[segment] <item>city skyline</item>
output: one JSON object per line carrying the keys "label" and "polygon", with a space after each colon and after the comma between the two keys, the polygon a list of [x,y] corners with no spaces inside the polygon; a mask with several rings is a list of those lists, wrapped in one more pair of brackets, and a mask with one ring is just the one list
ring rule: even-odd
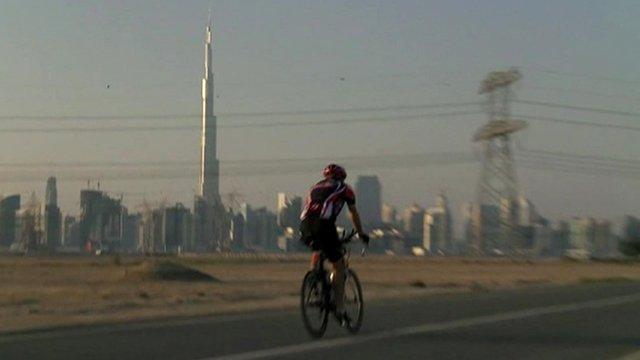
{"label": "city skyline", "polygon": [[[222,78],[217,91],[221,130],[221,193],[239,191],[249,203],[274,207],[274,195],[280,191],[302,195],[328,161],[363,154],[377,155],[463,153],[473,158],[470,137],[476,126],[487,120],[478,106],[476,115],[443,116],[428,122],[405,121],[340,123],[319,126],[229,127],[248,123],[261,125],[281,121],[325,121],[413,116],[406,108],[387,110],[398,105],[481,101],[475,94],[480,80],[490,70],[519,65],[524,75],[522,88],[515,91],[523,99],[537,99],[616,110],[633,110],[632,94],[610,98],[586,93],[612,94],[624,92],[624,83],[593,78],[620,78],[619,69],[633,69],[629,54],[621,58],[619,68],[606,69],[586,64],[571,68],[522,48],[533,59],[530,63],[519,56],[480,56],[479,65],[472,66],[459,59],[448,65],[434,60],[442,48],[416,39],[425,35],[431,40],[450,35],[453,40],[460,37],[459,29],[419,26],[434,8],[450,19],[462,17],[459,3],[448,5],[401,3],[396,5],[374,4],[360,8],[345,7],[342,15],[327,15],[325,5],[271,3],[267,6],[215,3],[218,75]],[[1,61],[14,70],[2,86],[14,86],[16,91],[6,91],[2,104],[7,115],[71,116],[77,114],[104,116],[198,114],[198,83],[202,70],[202,34],[208,3],[204,1],[177,9],[175,3],[149,11],[132,5],[128,16],[107,4],[97,6],[81,5],[66,16],[83,15],[72,19],[56,17],[60,3],[47,3],[39,9],[17,3],[8,3],[15,12],[7,21],[9,52]],[[51,175],[57,176],[62,212],[78,212],[77,194],[88,178],[114,194],[123,193],[127,207],[135,208],[143,199],[178,201],[189,204],[196,193],[198,124],[193,117],[174,119],[144,119],[104,120],[100,126],[156,126],[193,125],[194,130],[80,133],[9,133],[1,151],[11,155],[8,163],[18,163],[3,178],[2,194],[30,194],[32,188],[43,199],[42,181]],[[525,192],[548,217],[591,215],[599,217],[621,216],[635,211],[634,179],[598,174],[560,173],[555,166],[528,161],[542,169],[521,168],[516,148],[516,167]],[[448,165],[428,160],[409,162],[402,167],[387,158],[385,163],[347,159],[350,182],[358,175],[377,174],[385,187],[383,201],[401,208],[415,202],[427,207],[442,189],[448,193],[457,218],[462,204],[474,198],[479,164],[469,161]],[[538,122],[517,139],[526,148],[584,155],[634,159],[637,145],[630,132]],[[310,46],[327,49],[327,41],[345,46],[328,28],[314,24],[320,34],[309,36],[311,45],[303,45],[297,36],[271,31],[271,23],[282,6],[290,8],[286,14],[304,13],[304,6],[312,6],[315,18],[333,22],[336,28],[346,30],[349,39],[360,36],[370,45],[379,45],[380,52],[361,70],[356,65],[367,49],[343,49],[348,56],[321,56],[325,63],[302,54]],[[104,51],[122,51],[126,55],[111,64],[96,58],[80,66],[88,54],[67,49],[79,59],[59,73],[64,55],[50,46],[69,47],[55,38],[77,28],[114,19],[122,23],[106,29],[115,39],[104,39]],[[14,22],[30,9],[35,17],[51,14],[43,23],[70,20],[66,25],[54,26],[30,47],[16,48],[20,38],[31,33]],[[117,160],[149,163],[166,161],[183,162],[194,166],[135,170],[100,165],[93,169],[56,167],[47,169],[48,164],[87,163],[103,164]],[[602,115],[575,113],[565,109],[537,108],[517,103],[513,112],[580,121],[602,122]],[[252,163],[233,162],[242,159],[308,159],[301,165],[293,161],[281,174],[266,175],[270,162],[249,175],[241,176]],[[539,22],[552,22],[576,7],[576,3],[554,6],[559,14],[542,20],[544,9],[516,3],[507,7],[517,17],[533,14]],[[66,118],[26,123],[27,127],[92,127],[94,123]],[[413,42],[415,59],[400,55],[382,38],[399,39],[404,35]],[[571,36],[555,40],[544,34],[534,36],[536,41],[569,51],[574,60],[579,52],[566,47]],[[621,18],[615,7],[593,6],[583,12],[600,14],[594,22]],[[480,36],[479,46],[493,46],[503,50],[532,35],[518,32],[503,45]],[[612,35],[624,35],[623,26],[632,26],[623,16],[621,26],[601,33],[591,29],[592,41],[602,42]],[[249,41],[246,36],[256,27],[247,21],[264,12],[259,24],[266,29],[260,38]],[[142,75],[133,82],[118,72],[118,67],[128,63]],[[90,50],[103,35],[90,31],[79,39]],[[481,11],[466,20],[486,30],[483,21],[493,17]],[[563,23],[569,35],[583,28],[572,16]],[[26,94],[44,94],[33,107],[23,107]],[[161,25],[153,20],[170,18],[175,26],[154,35]],[[26,72],[14,54],[22,54],[37,72]],[[282,57],[264,58],[261,52],[276,45]],[[335,109],[378,108],[374,111],[331,114]],[[458,53],[480,48],[452,44],[450,51]],[[24,122],[6,117],[8,128],[25,127]],[[392,29],[404,16],[414,27]],[[268,112],[298,112],[282,120]],[[301,111],[328,109],[313,118]],[[124,36],[115,26],[129,26],[131,36]],[[286,29],[306,29],[299,19]],[[558,88],[570,88],[562,99],[556,99]],[[280,65],[294,58],[292,72]],[[591,141],[563,141],[567,136]],[[367,32],[379,24],[385,31]],[[406,14],[409,4],[415,8],[415,14]],[[370,19],[365,16],[376,11],[379,15]],[[424,108],[423,112],[449,112]],[[143,43],[138,52],[128,50]],[[572,72],[588,76],[571,78]],[[393,130],[394,137],[380,136]],[[23,167],[34,162],[43,166]],[[615,118],[622,124],[628,117]],[[537,27],[525,22],[528,30]],[[398,61],[405,66],[390,66]],[[541,92],[541,87],[556,88]],[[40,52],[48,56],[32,57]],[[52,60],[45,64],[36,59]]]}
{"label": "city skyline", "polygon": [[422,0],[120,0],[116,1],[0,0],[0,269],[0,358],[118,358],[243,359],[274,358],[416,359],[429,358],[640,358],[636,335],[627,327],[640,321],[631,310],[640,303],[640,69],[638,44],[640,1]]}
{"label": "city skyline", "polygon": [[[242,202],[227,210],[215,211],[201,198],[196,198],[193,210],[180,203],[144,204],[141,210],[128,210],[121,200],[99,190],[84,189],[80,193],[81,212],[76,215],[62,214],[57,206],[56,178],[50,177],[46,183],[46,199],[44,204],[32,195],[21,205],[20,194],[0,199],[0,250],[16,252],[85,252],[98,255],[102,253],[152,254],[192,252],[258,252],[281,253],[306,251],[297,234],[303,200],[301,196],[282,193],[276,195],[276,211]],[[628,215],[621,219],[605,219],[588,216],[573,216],[567,219],[550,219],[539,213],[533,203],[521,195],[515,202],[505,198],[509,206],[473,203],[458,221],[462,227],[456,230],[446,194],[442,193],[435,199],[435,206],[424,208],[415,203],[403,210],[401,217],[395,208],[381,202],[381,186],[376,176],[359,176],[356,182],[359,210],[368,233],[376,240],[370,250],[377,253],[422,256],[442,256],[463,255],[550,257],[566,256],[579,259],[617,257],[623,254],[624,245],[637,231],[638,218]],[[476,224],[475,210],[480,208],[485,212],[480,221],[488,238],[479,241],[474,230]],[[339,226],[350,228],[345,219],[338,219]],[[504,233],[503,225],[508,227],[508,233]]]}

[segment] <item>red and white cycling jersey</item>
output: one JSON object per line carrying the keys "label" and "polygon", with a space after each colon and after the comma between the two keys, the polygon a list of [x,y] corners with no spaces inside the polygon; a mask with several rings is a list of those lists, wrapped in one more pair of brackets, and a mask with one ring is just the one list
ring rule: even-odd
{"label": "red and white cycling jersey", "polygon": [[343,182],[330,179],[325,179],[314,185],[309,191],[305,199],[305,204],[300,219],[303,220],[310,218],[325,219],[335,221],[345,203],[349,205],[355,204],[355,194],[352,188],[347,184]]}

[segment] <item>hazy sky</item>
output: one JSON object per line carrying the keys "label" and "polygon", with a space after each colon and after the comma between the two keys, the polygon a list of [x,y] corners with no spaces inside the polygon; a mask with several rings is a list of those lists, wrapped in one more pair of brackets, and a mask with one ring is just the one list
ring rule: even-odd
{"label": "hazy sky", "polygon": [[[428,156],[406,163],[392,154],[474,153],[470,137],[486,119],[481,107],[401,108],[397,106],[481,101],[476,89],[487,72],[517,65],[525,77],[515,89],[519,99],[640,113],[640,21],[640,1],[418,1],[214,0],[215,111],[219,116],[219,152],[222,163],[221,192],[238,192],[251,203],[273,207],[277,190],[300,194],[317,178],[323,164],[337,157],[346,157],[352,181],[359,174],[377,173],[382,180],[384,201],[403,207],[414,201],[429,207],[439,191],[446,190],[456,208],[475,197],[478,163],[432,164]],[[101,179],[102,189],[125,194],[125,203],[133,209],[145,197],[150,200],[166,199],[191,204],[196,182],[199,140],[200,84],[203,71],[203,41],[209,1],[121,1],[1,0],[0,13],[0,193],[36,191],[42,195],[48,174],[58,175],[60,201],[64,211],[78,212],[79,190],[87,179]],[[614,216],[638,212],[640,179],[615,173],[597,174],[560,172],[537,163],[537,169],[517,167],[523,190],[546,216],[554,217],[575,215]],[[529,128],[517,136],[517,143],[529,149],[639,160],[638,131],[568,125],[531,120]],[[639,117],[514,104],[514,114],[613,124],[639,125]],[[241,124],[265,124],[277,122],[329,121],[354,118],[383,118],[389,121],[323,125],[232,127]],[[272,113],[365,107],[369,112],[276,114]],[[434,116],[422,120],[402,119],[404,115],[478,111],[472,115]],[[60,128],[120,127],[117,131],[59,132]],[[131,130],[135,127],[186,127],[172,130]],[[12,119],[11,116],[37,116],[41,119]],[[296,163],[279,159],[315,159]],[[15,132],[19,129],[40,129],[33,132]],[[381,157],[362,161],[352,157]],[[130,162],[130,167],[112,164]],[[263,164],[250,160],[269,159]]]}

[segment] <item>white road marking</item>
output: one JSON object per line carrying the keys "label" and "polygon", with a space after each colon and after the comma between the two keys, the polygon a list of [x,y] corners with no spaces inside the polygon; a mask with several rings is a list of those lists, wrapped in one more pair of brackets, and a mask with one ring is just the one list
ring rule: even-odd
{"label": "white road marking", "polygon": [[627,304],[640,301],[640,294],[627,295],[583,302],[526,309],[451,321],[425,324],[383,331],[364,335],[313,341],[293,345],[207,358],[199,360],[248,360],[270,358],[298,354],[315,350],[332,349],[343,346],[365,343],[380,340],[427,333],[461,328],[506,321],[523,319],[552,314],[572,312],[582,310]]}

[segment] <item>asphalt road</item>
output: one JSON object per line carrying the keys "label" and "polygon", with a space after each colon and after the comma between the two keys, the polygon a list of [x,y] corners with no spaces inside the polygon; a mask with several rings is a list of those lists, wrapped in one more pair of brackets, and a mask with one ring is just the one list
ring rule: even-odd
{"label": "asphalt road", "polygon": [[266,312],[205,318],[172,320],[116,325],[72,328],[0,335],[0,359],[207,359],[260,359],[264,358],[293,359],[596,359],[640,359],[640,283],[603,283],[562,287],[541,287],[522,290],[467,293],[367,304],[362,332],[354,337],[331,323],[325,338],[311,341],[306,334],[297,311]]}

